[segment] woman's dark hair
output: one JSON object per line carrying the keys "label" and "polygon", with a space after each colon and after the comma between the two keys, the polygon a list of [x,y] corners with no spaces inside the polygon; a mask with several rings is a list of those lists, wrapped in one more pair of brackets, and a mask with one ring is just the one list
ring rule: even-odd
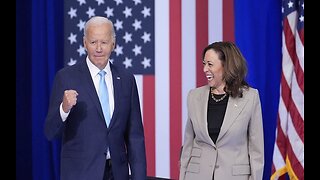
{"label": "woman's dark hair", "polygon": [[247,83],[245,79],[247,74],[247,66],[246,61],[239,49],[234,43],[230,42],[215,42],[209,45],[203,50],[202,59],[203,60],[206,52],[211,49],[215,51],[218,55],[220,61],[221,60],[224,71],[223,79],[225,80],[226,84],[224,91],[228,93],[230,96],[235,97],[242,97],[243,95],[243,89],[245,89],[249,88],[249,84]]}

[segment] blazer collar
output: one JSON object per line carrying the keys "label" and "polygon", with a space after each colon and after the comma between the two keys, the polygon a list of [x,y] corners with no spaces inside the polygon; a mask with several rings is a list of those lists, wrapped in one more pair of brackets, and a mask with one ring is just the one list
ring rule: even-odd
{"label": "blazer collar", "polygon": [[199,120],[204,122],[199,122],[199,124],[201,127],[201,128],[205,134],[203,134],[203,138],[205,138],[207,143],[208,141],[210,144],[211,145],[215,147],[215,145],[213,141],[211,139],[209,135],[208,128],[207,118],[208,104],[210,87],[211,86],[207,85],[205,86],[204,86],[199,89],[200,91],[199,95],[197,98],[198,100],[199,108],[201,111],[198,116],[200,117]]}
{"label": "blazer collar", "polygon": [[80,72],[81,70],[80,77],[81,75],[83,80],[84,79],[83,83],[83,87],[86,87],[86,91],[87,91],[90,97],[98,112],[102,119],[104,119],[103,113],[101,108],[98,95],[95,89],[95,88],[90,72],[86,62],[86,60],[82,60],[84,61],[79,62],[80,68]]}
{"label": "blazer collar", "polygon": [[113,83],[114,91],[114,111],[110,121],[109,127],[108,129],[112,128],[113,124],[114,126],[115,121],[117,118],[119,111],[119,107],[121,106],[120,102],[122,101],[120,99],[121,95],[121,91],[122,87],[121,80],[121,76],[117,68],[117,67],[110,63],[110,67],[112,74]]}
{"label": "blazer collar", "polygon": [[[79,75],[84,79],[83,84],[87,89],[87,91],[93,102],[93,103],[96,107],[96,108],[102,119],[104,119],[103,113],[101,107],[99,100],[98,94],[96,93],[94,84],[91,77],[90,72],[85,60],[80,62],[79,62],[81,74]],[[120,99],[121,81],[121,77],[116,67],[110,63],[110,68],[112,73],[114,92],[114,110],[113,115],[111,118],[110,123],[108,129],[110,129],[113,125],[118,113]]]}
{"label": "blazer collar", "polygon": [[223,123],[222,124],[219,135],[217,139],[217,142],[223,137],[231,126],[235,121],[245,106],[245,105],[247,102],[248,101],[245,95],[241,98],[234,98],[230,96],[227,104],[227,107]]}
{"label": "blazer collar", "polygon": [[[225,115],[220,131],[219,135],[217,139],[216,143],[225,135],[228,129],[229,129],[245,106],[246,102],[247,104],[247,99],[245,95],[241,98],[234,98],[230,96],[227,105],[227,107]],[[207,127],[207,118],[208,104],[210,87],[211,86],[207,85],[200,88],[200,93],[198,99],[199,107],[202,111],[200,114],[199,112],[200,118],[198,119],[206,121],[204,123],[200,123],[198,124],[202,125],[201,129],[204,129],[206,134],[205,135],[206,140],[207,138],[207,142],[211,142],[210,144],[215,147],[216,146],[211,139],[208,132]]]}

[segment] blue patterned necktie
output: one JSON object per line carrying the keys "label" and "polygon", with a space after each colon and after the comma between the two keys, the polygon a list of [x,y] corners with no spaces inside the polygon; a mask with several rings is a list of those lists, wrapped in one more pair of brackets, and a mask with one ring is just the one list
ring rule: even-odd
{"label": "blue patterned necktie", "polygon": [[105,80],[105,76],[106,72],[103,70],[101,70],[98,74],[100,75],[99,90],[99,98],[102,108],[106,124],[109,126],[110,121],[110,117],[109,100],[108,91],[107,86]]}

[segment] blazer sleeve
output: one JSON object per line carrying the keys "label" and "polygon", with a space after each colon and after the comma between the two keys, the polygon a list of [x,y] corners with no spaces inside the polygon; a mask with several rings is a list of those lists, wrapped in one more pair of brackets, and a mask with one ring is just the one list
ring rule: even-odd
{"label": "blazer sleeve", "polygon": [[62,102],[63,92],[64,94],[63,85],[63,79],[60,72],[58,72],[54,80],[53,86],[50,98],[49,106],[47,116],[45,121],[44,130],[45,135],[49,141],[50,140],[51,140],[62,135],[63,127],[64,129],[64,124],[61,118],[60,113],[60,105]]}
{"label": "blazer sleeve", "polygon": [[193,142],[195,135],[193,128],[192,122],[189,114],[191,110],[190,107],[190,103],[192,103],[191,96],[191,91],[190,91],[187,98],[188,116],[188,118],[186,124],[184,135],[184,141],[181,154],[180,161],[180,169],[179,180],[183,180],[185,177],[185,175],[187,167],[191,154],[193,143]]}
{"label": "blazer sleeve", "polygon": [[251,173],[250,180],[260,180],[263,178],[264,160],[264,143],[263,124],[261,106],[258,90],[254,90],[253,101],[253,106],[251,118],[249,126],[249,153],[251,169]]}
{"label": "blazer sleeve", "polygon": [[131,171],[131,179],[134,180],[142,179],[146,179],[146,156],[145,145],[144,130],[143,128],[141,112],[139,99],[136,82],[134,77],[132,75],[132,79],[131,104],[131,108],[129,124],[128,139],[129,143],[128,148],[129,159]]}

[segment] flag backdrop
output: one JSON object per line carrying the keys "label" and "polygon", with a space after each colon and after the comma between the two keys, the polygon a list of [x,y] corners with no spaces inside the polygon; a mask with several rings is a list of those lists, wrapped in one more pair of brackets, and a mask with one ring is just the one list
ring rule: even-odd
{"label": "flag backdrop", "polygon": [[148,176],[153,176],[178,179],[179,167],[178,160],[183,138],[183,131],[186,118],[186,99],[188,91],[192,88],[205,84],[205,77],[202,71],[201,56],[202,49],[210,42],[221,40],[227,40],[234,41],[233,1],[200,1],[192,0],[184,1],[178,0],[172,1],[166,0],[144,1],[139,0],[125,1],[118,0],[110,1],[65,1],[64,23],[65,57],[65,65],[72,65],[79,61],[84,60],[86,54],[82,43],[84,24],[90,17],[98,15],[108,17],[114,24],[116,35],[116,47],[111,57],[111,62],[124,67],[135,74],[138,86],[145,131],[147,159],[147,168]]}
{"label": "flag backdrop", "polygon": [[260,92],[264,124],[265,146],[265,164],[264,179],[270,179],[279,97],[279,89],[281,73],[281,1],[277,0],[258,1],[254,0],[101,0],[17,0],[17,10],[16,52],[17,70],[17,111],[16,128],[17,140],[16,179],[51,180],[59,180],[60,146],[59,141],[50,142],[45,139],[43,129],[51,87],[55,73],[61,68],[78,62],[85,58],[82,41],[84,22],[94,15],[101,15],[109,17],[114,23],[117,36],[116,48],[111,57],[112,62],[126,68],[134,73],[137,81],[141,102],[145,131],[147,154],[148,176],[177,179],[179,171],[178,163],[180,150],[183,140],[183,135],[186,118],[186,98],[189,90],[206,83],[205,77],[202,71],[201,50],[211,42],[223,40],[235,41],[247,59],[248,65],[248,82]]}
{"label": "flag backdrop", "polygon": [[280,96],[278,118],[276,133],[276,139],[274,149],[272,171],[272,175],[271,179],[277,179],[288,172],[290,179],[299,180],[304,180],[304,0],[282,0],[282,11],[283,15],[282,50],[283,54],[282,61],[282,66]]}

